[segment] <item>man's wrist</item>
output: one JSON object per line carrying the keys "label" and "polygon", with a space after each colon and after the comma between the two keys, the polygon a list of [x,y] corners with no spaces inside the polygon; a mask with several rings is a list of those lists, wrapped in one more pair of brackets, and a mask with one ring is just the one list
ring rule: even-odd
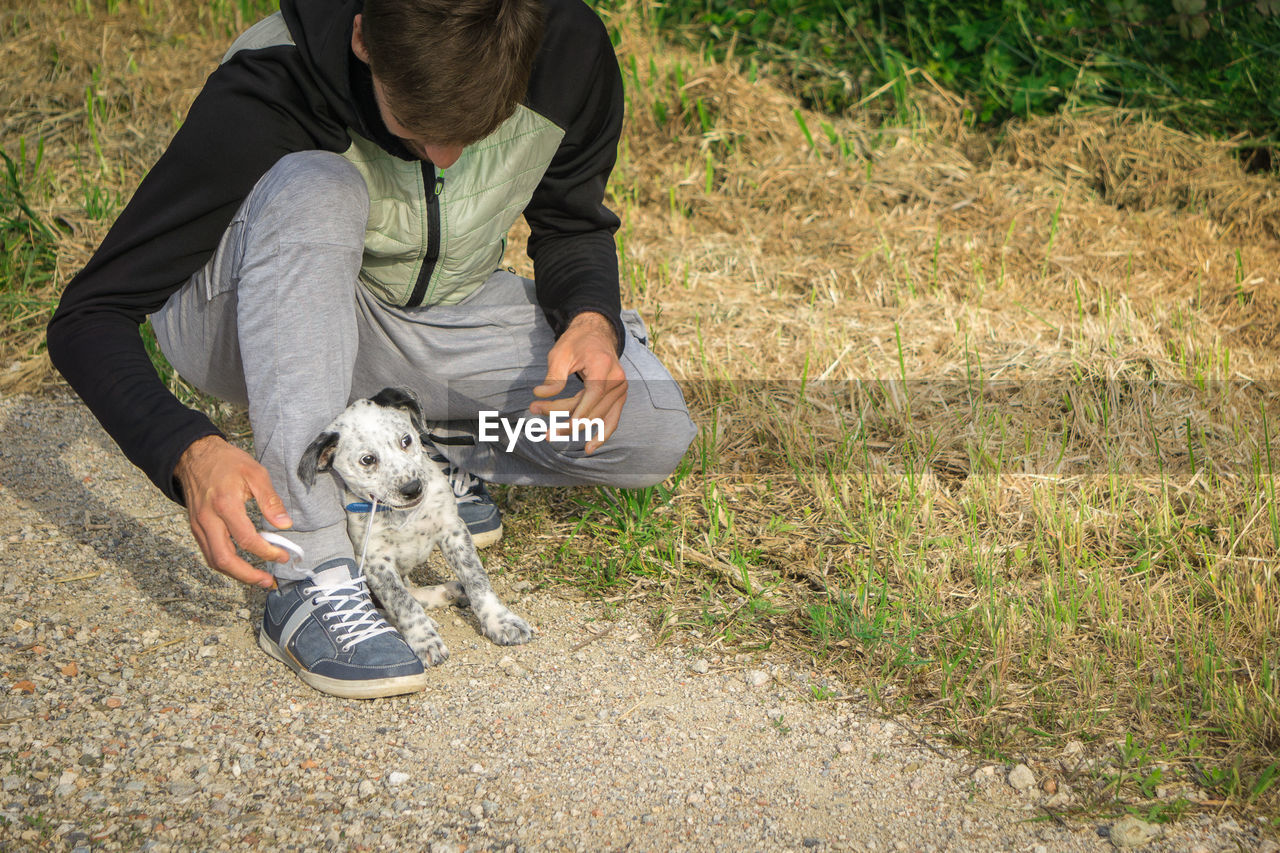
{"label": "man's wrist", "polygon": [[570,328],[586,326],[593,327],[606,331],[612,331],[614,325],[601,313],[594,310],[584,310],[573,317],[569,325]]}
{"label": "man's wrist", "polygon": [[226,445],[226,440],[221,434],[209,434],[196,439],[181,453],[174,467],[172,478],[175,488],[175,492],[181,503],[186,504],[186,498],[184,484],[193,467],[201,457],[216,450],[218,445]]}
{"label": "man's wrist", "polygon": [[620,324],[615,323],[612,319],[602,312],[594,309],[586,309],[574,315],[566,328],[566,332],[571,329],[596,332],[606,336],[613,341],[616,354],[621,354],[623,347],[624,340],[621,336]]}

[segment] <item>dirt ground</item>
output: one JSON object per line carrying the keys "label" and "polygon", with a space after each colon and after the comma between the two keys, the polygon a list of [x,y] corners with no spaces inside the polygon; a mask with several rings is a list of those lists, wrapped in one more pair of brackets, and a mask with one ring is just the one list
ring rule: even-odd
{"label": "dirt ground", "polygon": [[[903,720],[871,713],[853,686],[760,654],[717,655],[685,640],[657,642],[647,611],[624,601],[607,605],[543,586],[524,564],[488,561],[498,592],[540,632],[529,646],[505,650],[481,639],[463,610],[439,620],[453,654],[421,695],[372,701],[336,700],[314,692],[256,647],[261,594],[219,578],[202,566],[180,510],[167,502],[126,462],[74,397],[57,394],[0,398],[0,492],[7,510],[0,519],[0,546],[6,571],[0,587],[0,777],[0,848],[63,849],[800,850],[924,850],[1085,851],[1111,849],[1115,818],[1069,816],[1070,790],[1014,789],[1012,767],[974,762]],[[1264,850],[1255,823],[1205,814],[1166,828],[1143,848],[1154,851]]]}

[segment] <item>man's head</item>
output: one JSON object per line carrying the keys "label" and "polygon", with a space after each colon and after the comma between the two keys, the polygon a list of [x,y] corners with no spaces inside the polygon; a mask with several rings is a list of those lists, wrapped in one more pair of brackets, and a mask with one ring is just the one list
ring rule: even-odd
{"label": "man's head", "polygon": [[366,0],[363,13],[355,18],[352,39],[352,51],[370,67],[382,116],[389,130],[404,140],[411,150],[444,168],[454,163],[463,147],[487,136],[512,115],[525,94],[533,61],[541,40],[543,21],[542,0]]}

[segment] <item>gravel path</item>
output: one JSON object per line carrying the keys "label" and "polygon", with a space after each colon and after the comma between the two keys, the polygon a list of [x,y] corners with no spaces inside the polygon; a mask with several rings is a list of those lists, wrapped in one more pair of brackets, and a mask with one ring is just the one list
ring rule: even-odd
{"label": "gravel path", "polygon": [[[534,643],[512,650],[480,639],[464,610],[442,616],[442,632],[453,654],[422,695],[373,701],[335,700],[312,691],[255,646],[262,597],[203,568],[182,515],[128,464],[76,400],[59,395],[0,399],[1,554],[6,571],[0,579],[0,849],[261,849],[600,850],[951,850],[1080,851],[1113,849],[1110,822],[1047,819],[1041,789],[1015,790],[1007,767],[984,767],[959,753],[936,753],[898,723],[877,717],[856,701],[811,701],[814,676],[756,658],[719,658],[679,644],[656,646],[643,611],[611,609],[533,586],[516,566],[488,560],[499,594],[541,631]],[[1145,845],[1144,851],[1273,849],[1245,819],[1191,817]]]}

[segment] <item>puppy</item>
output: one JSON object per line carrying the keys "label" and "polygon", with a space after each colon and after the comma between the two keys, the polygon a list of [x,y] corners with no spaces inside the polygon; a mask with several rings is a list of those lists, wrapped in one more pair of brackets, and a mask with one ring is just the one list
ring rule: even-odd
{"label": "puppy", "polygon": [[[324,429],[305,451],[298,465],[298,477],[310,488],[318,473],[332,470],[340,479],[348,496],[348,534],[360,559],[370,588],[382,603],[388,618],[427,666],[440,664],[449,652],[423,607],[469,602],[484,635],[499,645],[523,644],[532,638],[532,630],[525,621],[505,607],[492,590],[465,523],[458,516],[454,495],[443,472],[430,460],[422,442],[423,429],[422,410],[410,391],[387,387],[372,398],[356,400]],[[411,590],[405,586],[409,571],[425,561],[437,545],[459,582]]]}

